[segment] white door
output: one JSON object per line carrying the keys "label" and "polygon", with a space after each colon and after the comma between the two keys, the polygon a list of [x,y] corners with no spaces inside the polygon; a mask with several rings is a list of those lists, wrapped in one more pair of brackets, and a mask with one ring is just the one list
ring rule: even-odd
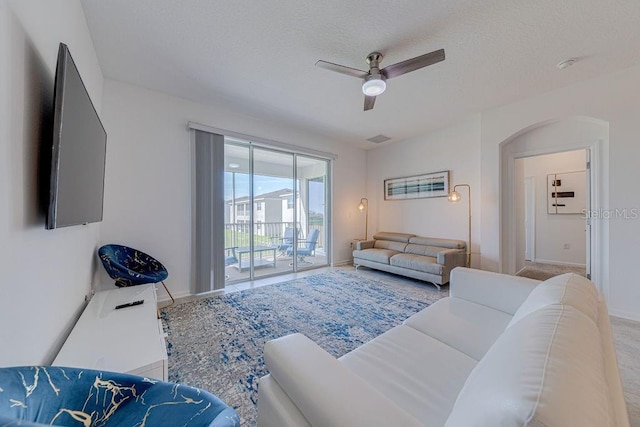
{"label": "white door", "polygon": [[524,217],[525,225],[525,261],[535,261],[535,212],[536,206],[535,199],[536,201],[535,192],[535,177],[528,177],[524,179],[525,203],[525,219]]}
{"label": "white door", "polygon": [[[586,251],[586,277],[591,279],[591,220],[590,215],[585,215]],[[585,149],[586,165],[586,212],[588,213],[592,210],[591,203],[591,149]]]}

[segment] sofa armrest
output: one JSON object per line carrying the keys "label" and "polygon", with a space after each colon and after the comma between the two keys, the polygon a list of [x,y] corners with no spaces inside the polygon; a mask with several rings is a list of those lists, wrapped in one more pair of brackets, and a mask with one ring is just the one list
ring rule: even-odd
{"label": "sofa armrest", "polygon": [[437,253],[437,263],[445,266],[446,268],[451,269],[457,266],[464,266],[466,262],[466,254],[465,250],[459,249],[447,249],[441,251]]}
{"label": "sofa armrest", "polygon": [[540,282],[532,279],[461,267],[456,267],[451,271],[450,290],[450,296],[467,300],[499,310],[513,315],[530,293]]}
{"label": "sofa armrest", "polygon": [[609,394],[615,418],[615,426],[620,427],[629,427],[629,416],[626,407],[625,400],[615,348],[610,318],[608,314],[608,309],[603,295],[600,293],[598,297],[598,313],[597,324],[600,334],[602,343],[605,372],[605,378],[609,387]]}
{"label": "sofa armrest", "polygon": [[421,425],[418,421],[380,393],[336,359],[302,334],[293,334],[267,342],[264,353],[265,363],[271,374],[271,378],[275,380],[312,426],[387,426],[391,425],[414,426]]}
{"label": "sofa armrest", "polygon": [[358,241],[356,245],[356,250],[370,249],[374,247],[375,241],[376,240],[361,240],[363,241]]}

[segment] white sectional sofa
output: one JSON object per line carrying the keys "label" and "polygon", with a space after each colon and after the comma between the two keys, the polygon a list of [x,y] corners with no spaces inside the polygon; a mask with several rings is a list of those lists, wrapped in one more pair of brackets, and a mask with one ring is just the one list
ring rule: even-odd
{"label": "white sectional sofa", "polygon": [[270,373],[259,381],[258,427],[315,426],[400,426],[493,427],[500,426],[597,427],[629,425],[606,305],[603,298],[589,280],[572,274],[558,276],[545,282],[458,267],[451,274],[450,296],[440,300],[394,328],[337,360],[303,335],[294,334],[268,342],[265,347],[265,361]]}

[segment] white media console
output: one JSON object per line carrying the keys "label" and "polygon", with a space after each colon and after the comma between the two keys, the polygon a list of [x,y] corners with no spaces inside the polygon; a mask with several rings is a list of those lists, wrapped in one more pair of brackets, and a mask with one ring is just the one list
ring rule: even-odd
{"label": "white media console", "polygon": [[[157,316],[157,301],[155,285],[150,284],[115,289],[96,293],[87,306],[54,361],[53,365],[129,373],[150,378],[167,381],[167,356],[165,338],[161,323]],[[115,310],[116,305],[129,303],[138,300],[144,300],[143,304]]]}

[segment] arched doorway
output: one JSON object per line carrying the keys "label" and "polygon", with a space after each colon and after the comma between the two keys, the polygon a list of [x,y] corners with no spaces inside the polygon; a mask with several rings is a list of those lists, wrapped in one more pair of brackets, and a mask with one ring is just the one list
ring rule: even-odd
{"label": "arched doorway", "polygon": [[588,204],[586,213],[588,230],[587,243],[587,265],[591,278],[603,292],[607,293],[607,285],[602,279],[607,264],[605,260],[608,253],[608,224],[604,221],[594,220],[592,213],[604,211],[608,205],[608,149],[609,127],[608,122],[588,117],[571,117],[538,123],[521,130],[505,140],[500,145],[500,252],[502,271],[509,274],[516,274],[516,259],[518,252],[517,225],[516,220],[517,216],[516,159],[582,149],[586,150],[587,160],[585,167],[591,185],[588,189]]}

